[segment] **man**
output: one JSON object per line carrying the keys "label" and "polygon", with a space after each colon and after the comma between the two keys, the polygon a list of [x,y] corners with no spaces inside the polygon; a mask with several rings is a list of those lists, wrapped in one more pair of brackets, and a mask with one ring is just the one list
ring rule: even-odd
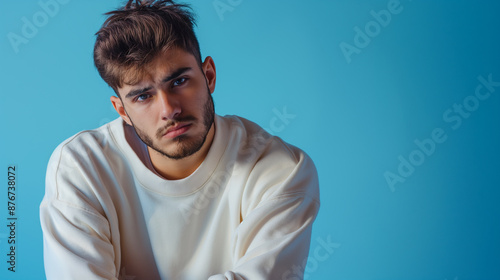
{"label": "man", "polygon": [[[41,204],[41,222],[44,235],[44,257],[47,279],[298,279],[308,254],[312,225],[319,208],[318,180],[315,167],[310,158],[299,149],[267,134],[263,129],[248,120],[235,116],[222,117],[215,114],[211,93],[215,91],[216,73],[214,60],[209,56],[202,62],[198,44],[193,29],[193,17],[187,6],[164,1],[130,1],[122,9],[108,13],[109,17],[98,32],[94,52],[95,64],[101,76],[117,94],[110,99],[120,118],[95,130],[80,132],[57,147],[50,159],[47,172],[45,197]],[[289,276],[293,267],[295,276]]]}

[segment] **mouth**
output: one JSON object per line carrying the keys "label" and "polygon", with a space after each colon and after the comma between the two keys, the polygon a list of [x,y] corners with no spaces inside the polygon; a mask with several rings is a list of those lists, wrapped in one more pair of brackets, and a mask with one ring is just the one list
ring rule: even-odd
{"label": "mouth", "polygon": [[178,124],[174,126],[169,127],[163,136],[163,137],[170,138],[174,138],[186,132],[190,129],[191,125],[190,123],[186,124]]}

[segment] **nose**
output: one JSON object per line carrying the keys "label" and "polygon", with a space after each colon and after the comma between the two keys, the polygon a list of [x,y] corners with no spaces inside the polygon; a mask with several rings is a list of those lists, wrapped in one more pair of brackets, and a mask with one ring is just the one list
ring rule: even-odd
{"label": "nose", "polygon": [[178,99],[164,91],[160,91],[158,94],[158,100],[160,108],[160,115],[162,120],[171,120],[181,113],[181,110],[180,105]]}

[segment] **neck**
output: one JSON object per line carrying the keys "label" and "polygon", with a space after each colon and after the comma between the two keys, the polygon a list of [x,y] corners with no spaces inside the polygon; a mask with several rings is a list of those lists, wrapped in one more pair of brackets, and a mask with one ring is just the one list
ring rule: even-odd
{"label": "neck", "polygon": [[163,178],[170,180],[176,180],[185,178],[192,174],[195,170],[199,167],[206,157],[213,141],[215,133],[215,121],[211,127],[208,133],[205,141],[200,149],[195,153],[187,157],[180,159],[173,159],[166,157],[158,152],[148,147],[148,149],[153,167]]}

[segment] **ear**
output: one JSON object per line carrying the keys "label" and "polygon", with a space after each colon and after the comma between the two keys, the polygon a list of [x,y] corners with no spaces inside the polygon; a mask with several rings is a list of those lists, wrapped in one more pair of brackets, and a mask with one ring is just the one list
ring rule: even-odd
{"label": "ear", "polygon": [[118,113],[127,124],[132,126],[132,123],[125,110],[121,99],[116,96],[111,96],[110,100],[113,105],[113,106]]}
{"label": "ear", "polygon": [[214,62],[212,58],[213,57],[208,56],[205,60],[202,65],[202,69],[206,78],[207,84],[211,94],[212,93],[213,93],[215,89],[216,79],[216,70]]}

